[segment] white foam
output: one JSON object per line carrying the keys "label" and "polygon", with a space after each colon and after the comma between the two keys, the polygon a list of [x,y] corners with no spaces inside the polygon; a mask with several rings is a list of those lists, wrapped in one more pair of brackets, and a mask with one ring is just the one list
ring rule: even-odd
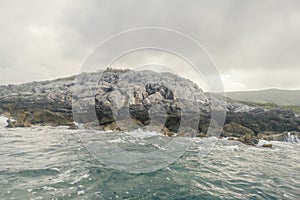
{"label": "white foam", "polygon": [[293,148],[298,146],[300,144],[298,143],[292,143],[281,141],[273,141],[259,140],[258,146],[260,146],[264,144],[271,144],[274,146],[271,148],[275,149],[273,148],[277,149],[278,148],[282,150],[283,149],[293,149]]}
{"label": "white foam", "polygon": [[127,142],[121,139],[122,138],[119,138],[111,140],[108,142],[115,143],[125,143]]}
{"label": "white foam", "polygon": [[78,196],[81,195],[85,194],[85,191],[83,190],[79,191],[77,193]]}
{"label": "white foam", "polygon": [[235,151],[239,151],[240,149],[238,145],[232,145],[228,146],[224,146],[223,148],[227,150]]}
{"label": "white foam", "polygon": [[9,119],[3,116],[0,116],[0,127],[5,127],[8,125],[7,121]]}
{"label": "white foam", "polygon": [[155,131],[143,131],[142,129],[138,129],[133,131],[127,132],[125,133],[128,134],[130,136],[138,138],[147,138],[155,136],[164,136],[160,133]]}

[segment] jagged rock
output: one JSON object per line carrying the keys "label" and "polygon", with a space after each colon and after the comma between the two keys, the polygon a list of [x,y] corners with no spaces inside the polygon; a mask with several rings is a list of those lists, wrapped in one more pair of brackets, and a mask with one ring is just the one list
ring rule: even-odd
{"label": "jagged rock", "polygon": [[30,127],[33,125],[27,122],[22,122],[24,121],[19,122],[14,120],[15,121],[8,119],[7,122],[7,126],[5,127],[9,128],[22,127]]}
{"label": "jagged rock", "polygon": [[74,123],[70,123],[68,126],[68,129],[72,130],[76,130],[80,128]]}
{"label": "jagged rock", "polygon": [[237,113],[233,112],[228,112],[226,118],[226,124],[234,122],[252,130],[256,134],[263,132],[271,131],[274,132],[281,133],[285,131],[299,131],[299,127],[300,123],[298,116],[297,118],[293,112],[280,109],[267,110],[267,111],[259,109],[254,109],[253,111]]}
{"label": "jagged rock", "polygon": [[232,122],[228,124],[225,124],[223,130],[224,130],[224,134],[223,132],[222,136],[229,137],[240,137],[244,135],[249,135],[254,136],[254,132],[250,129],[243,126],[234,122]]}
{"label": "jagged rock", "polygon": [[15,121],[10,120],[9,118],[7,121],[7,123],[6,127],[9,128],[15,128],[16,126]]}
{"label": "jagged rock", "polygon": [[[137,72],[129,71],[124,75],[118,75],[119,79],[111,83],[112,78],[108,77],[116,76],[115,73],[110,72],[104,73],[104,79],[98,82],[100,85],[104,85],[107,87],[113,87],[113,89],[109,92],[100,89],[95,96],[95,105],[96,113],[100,126],[101,126],[121,120],[132,120],[136,125],[141,126],[156,125],[160,123],[172,132],[177,132],[181,124],[182,109],[180,103],[189,104],[186,115],[190,115],[191,120],[195,114],[195,111],[200,109],[196,102],[191,100],[187,101],[186,99],[192,99],[196,95],[203,98],[198,100],[206,101],[206,98],[202,91],[191,82],[187,85],[187,80],[179,79],[170,73],[168,76],[160,76],[159,74],[152,72]],[[178,99],[176,98],[187,91],[190,91],[189,96],[185,96],[185,99]],[[126,76],[126,81],[122,80],[122,76]],[[129,128],[123,127],[126,131]],[[170,81],[171,77],[175,79]]]}
{"label": "jagged rock", "polygon": [[[36,110],[29,114],[27,112],[26,117],[23,121],[31,124],[52,125],[55,126],[63,125],[67,125],[70,123],[71,117],[71,115],[69,119],[64,113],[53,112],[48,110]],[[21,121],[20,119],[18,120],[17,118],[17,121]]]}
{"label": "jagged rock", "polygon": [[110,130],[117,131],[121,131],[121,129],[118,125],[118,124],[114,122],[114,123],[107,124],[104,126],[102,126],[102,130],[106,131]]}
{"label": "jagged rock", "polygon": [[171,136],[169,137],[176,135],[168,129],[169,128],[163,127],[163,129],[161,131],[162,134],[167,136]]}
{"label": "jagged rock", "polygon": [[231,137],[230,137],[226,140],[233,140],[231,141],[237,140],[235,138]]}
{"label": "jagged rock", "polygon": [[238,141],[239,141],[245,144],[254,146],[254,145],[258,144],[258,140],[259,141],[257,137],[250,134],[246,134],[244,135],[240,137],[239,137]]}
{"label": "jagged rock", "polygon": [[272,144],[263,144],[262,147],[268,148],[272,148]]}

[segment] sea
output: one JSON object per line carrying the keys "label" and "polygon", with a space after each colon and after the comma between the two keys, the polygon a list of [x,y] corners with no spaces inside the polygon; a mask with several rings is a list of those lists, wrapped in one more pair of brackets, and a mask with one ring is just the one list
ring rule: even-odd
{"label": "sea", "polygon": [[[82,137],[83,130],[70,130],[66,127],[58,127],[36,126],[28,128],[5,128],[5,121],[2,116],[0,123],[0,199],[30,199],[34,200],[43,199],[101,199],[105,200],[114,199],[191,199],[300,199],[300,147],[299,143],[279,142],[269,142],[261,140],[257,147],[245,145],[236,141],[214,138],[192,138],[187,141],[191,143],[178,151],[172,151],[173,155],[158,158],[160,166],[149,160],[146,165],[134,155],[149,155],[149,152],[163,150],[156,142],[165,140],[160,136],[141,130],[137,130],[132,134],[139,137],[139,145],[125,150],[124,146],[130,147],[134,142],[112,132],[102,132],[100,136],[105,135],[106,139],[97,145],[101,146],[96,157]],[[121,156],[117,157],[113,148],[118,148],[114,145],[105,145],[119,142],[124,147]],[[268,149],[259,146],[265,143],[270,143],[274,146]],[[136,158],[134,162],[124,162],[131,158]],[[152,145],[145,145],[145,141],[152,142]],[[209,151],[202,150],[209,147]],[[110,139],[108,135],[114,135]],[[123,160],[119,158],[126,156]],[[111,159],[115,163],[110,163]]]}

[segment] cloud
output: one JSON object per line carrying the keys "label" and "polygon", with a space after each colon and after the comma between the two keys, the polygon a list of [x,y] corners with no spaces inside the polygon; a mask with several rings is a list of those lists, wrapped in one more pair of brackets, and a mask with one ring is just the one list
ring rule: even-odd
{"label": "cloud", "polygon": [[[297,76],[300,72],[300,58],[298,54],[300,50],[300,0],[289,0],[285,1],[275,0],[218,1],[198,0],[181,1],[177,0],[167,1],[155,0],[151,1],[127,0],[114,1],[108,0],[95,1],[97,0],[83,1],[68,0],[62,1],[38,1],[33,0],[25,2],[1,1],[0,6],[0,21],[2,28],[0,34],[0,83],[4,84],[47,79],[74,74],[78,72],[82,61],[95,46],[113,34],[132,28],[149,26],[164,27],[177,30],[191,36],[204,46],[215,62],[222,76],[226,90],[244,90],[261,89],[269,87],[277,87],[287,89],[299,89],[300,80]],[[23,75],[17,75],[20,71]]]}
{"label": "cloud", "polygon": [[224,87],[225,92],[226,91],[230,91],[237,90],[241,91],[245,90],[245,86],[242,82],[242,80],[240,80],[240,76],[238,75],[233,71],[230,73],[226,74],[222,74],[221,77]]}

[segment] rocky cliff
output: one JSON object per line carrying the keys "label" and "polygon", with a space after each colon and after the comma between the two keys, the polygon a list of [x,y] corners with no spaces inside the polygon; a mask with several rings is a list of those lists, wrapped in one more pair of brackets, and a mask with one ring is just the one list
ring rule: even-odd
{"label": "rocky cliff", "polygon": [[[112,69],[95,73],[84,73],[77,76],[48,81],[27,83],[19,85],[0,86],[0,113],[15,120],[9,120],[9,127],[24,127],[34,125],[65,125],[74,126],[73,121],[89,126],[97,126],[102,129],[128,130],[140,127],[153,127],[169,135],[189,133],[193,133],[199,136],[205,136],[209,127],[214,129],[224,137],[236,137],[244,143],[255,144],[258,138],[274,139],[273,135],[278,135],[288,131],[299,132],[300,120],[292,111],[277,109],[269,110],[257,107],[253,107],[232,101],[225,105],[222,98],[207,95],[195,84],[189,80],[170,73],[159,73],[148,71],[110,70]],[[223,132],[220,128],[224,125],[216,120],[212,122],[211,117],[212,111],[219,112],[225,111],[227,113]],[[72,110],[72,97],[73,99],[73,113]]]}
{"label": "rocky cliff", "polygon": [[67,125],[71,124],[73,120],[72,116],[71,95],[71,89],[74,84],[74,77],[70,77],[63,79],[58,79],[51,81],[35,82],[16,85],[0,86],[0,113],[10,118],[15,119],[15,121],[9,121],[9,127],[21,127],[35,125]]}

